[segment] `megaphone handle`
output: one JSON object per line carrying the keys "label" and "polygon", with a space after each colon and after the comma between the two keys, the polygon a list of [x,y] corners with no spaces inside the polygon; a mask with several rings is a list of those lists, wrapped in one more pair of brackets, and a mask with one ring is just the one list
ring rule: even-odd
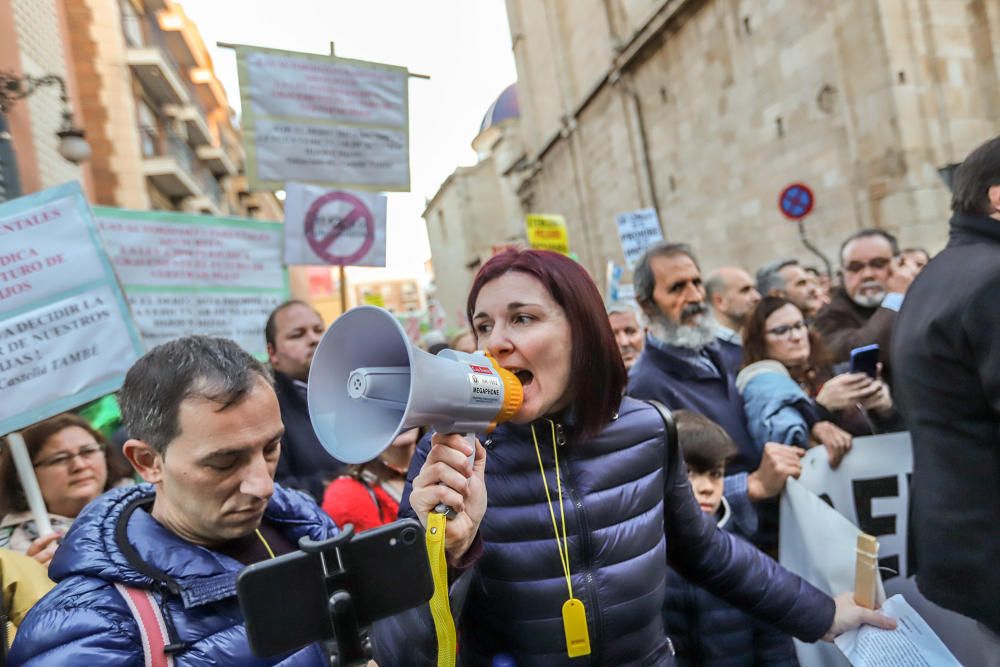
{"label": "megaphone handle", "polygon": [[[468,456],[468,465],[471,470],[474,465],[477,443],[475,433],[465,434],[465,439],[472,449],[472,453]],[[454,518],[458,513],[452,508],[440,502],[435,508],[434,511],[440,514],[444,514],[449,519]]]}

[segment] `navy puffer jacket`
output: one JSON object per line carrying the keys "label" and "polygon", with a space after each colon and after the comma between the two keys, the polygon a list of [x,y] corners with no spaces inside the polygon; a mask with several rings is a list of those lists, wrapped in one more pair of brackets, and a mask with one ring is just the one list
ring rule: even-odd
{"label": "navy puffer jacket", "polygon": [[[667,577],[667,594],[663,612],[665,621],[676,652],[679,667],[795,667],[799,666],[791,637],[768,624],[752,617],[702,588],[687,581],[673,570],[669,570]],[[724,497],[720,511],[713,519],[720,529],[740,537],[746,537],[753,532],[753,518],[737,516],[732,510]]]}
{"label": "navy puffer jacket", "polygon": [[[189,543],[167,530],[148,513],[156,492],[147,484],[111,490],[88,505],[73,524],[50,563],[49,575],[59,585],[30,610],[18,632],[7,663],[12,667],[62,665],[142,666],[143,648],[138,627],[127,604],[113,584],[155,590],[167,623],[168,641],[179,643],[182,649],[173,654],[174,665],[238,665],[242,667],[321,667],[328,663],[318,645],[270,658],[260,658],[251,653],[236,595],[236,578],[243,565],[235,559]],[[327,515],[306,495],[276,486],[264,517],[293,543],[306,534],[314,540],[331,538],[338,531]]]}
{"label": "navy puffer jacket", "polygon": [[[472,568],[467,597],[457,620],[461,665],[487,665],[499,653],[511,654],[518,665],[671,665],[674,660],[662,618],[667,561],[688,578],[805,641],[816,641],[831,627],[834,611],[834,601],[749,545],[721,531],[701,511],[692,494],[682,459],[674,446],[664,480],[664,422],[656,409],[642,402],[624,398],[617,418],[592,440],[578,440],[567,430],[560,458],[574,595],[585,603],[592,650],[588,658],[568,659],[560,612],[568,594],[529,426],[502,424],[489,439],[485,478],[489,504],[478,535],[483,552]],[[375,624],[373,635],[377,662],[384,667],[433,663],[436,652],[432,621],[426,605]],[[550,489],[555,493],[551,427],[546,419],[535,424]],[[430,442],[425,438],[413,459],[400,516],[414,516],[408,502],[410,483],[428,455]]]}

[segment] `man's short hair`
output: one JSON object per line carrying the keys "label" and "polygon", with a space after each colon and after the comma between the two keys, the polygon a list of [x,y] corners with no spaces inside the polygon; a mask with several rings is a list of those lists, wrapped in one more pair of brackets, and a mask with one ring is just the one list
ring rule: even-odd
{"label": "man's short hair", "polygon": [[996,137],[979,146],[968,155],[955,171],[952,183],[952,200],[951,207],[954,212],[972,215],[989,216],[993,214],[987,193],[991,187],[1000,185],[1000,137]]}
{"label": "man's short hair", "polygon": [[310,304],[304,301],[297,299],[293,299],[284,302],[275,308],[269,315],[265,325],[264,333],[266,342],[269,348],[276,347],[277,327],[276,319],[278,314],[290,307],[297,305],[302,305],[316,312],[314,307]]}
{"label": "man's short hair", "polygon": [[703,415],[684,409],[673,412],[677,428],[680,447],[687,467],[694,472],[707,472],[723,466],[738,454],[738,450],[732,439],[724,429],[716,423]]}
{"label": "man's short hair", "polygon": [[203,336],[188,336],[159,345],[141,357],[128,372],[119,397],[124,426],[131,437],[143,441],[161,454],[180,433],[179,408],[183,401],[195,398],[207,399],[219,404],[219,412],[242,401],[254,388],[260,378],[271,384],[273,380],[267,368],[232,340]]}
{"label": "man's short hair", "polygon": [[609,316],[616,314],[633,314],[636,318],[638,324],[641,328],[646,326],[645,317],[640,307],[634,301],[628,300],[619,300],[609,303],[606,308],[606,311]]}
{"label": "man's short hair", "polygon": [[723,269],[717,269],[707,275],[704,279],[703,284],[706,294],[707,301],[711,304],[713,296],[725,292],[727,288],[727,283]]}
{"label": "man's short hair", "polygon": [[783,291],[788,287],[784,278],[781,274],[782,269],[789,266],[800,266],[799,261],[795,259],[783,258],[772,261],[765,265],[756,272],[756,287],[761,296],[765,296],[769,294],[775,289]]}
{"label": "man's short hair", "polygon": [[884,230],[871,228],[873,229],[864,229],[856,232],[847,237],[841,245],[839,254],[841,265],[844,266],[844,253],[848,245],[853,242],[860,239],[878,237],[887,241],[890,246],[892,256],[895,257],[900,254],[897,238],[892,234]]}
{"label": "man's short hair", "polygon": [[653,294],[655,287],[655,277],[652,272],[651,261],[659,257],[671,257],[679,255],[688,256],[697,267],[698,262],[690,246],[683,243],[661,242],[649,247],[638,263],[634,271],[633,280],[636,300],[640,306],[644,307],[653,303]]}

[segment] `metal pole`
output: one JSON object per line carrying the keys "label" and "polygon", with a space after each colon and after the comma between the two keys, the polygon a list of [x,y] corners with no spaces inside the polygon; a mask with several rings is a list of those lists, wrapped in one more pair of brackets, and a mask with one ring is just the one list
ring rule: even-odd
{"label": "metal pole", "polygon": [[8,434],[6,438],[11,451],[13,461],[30,510],[33,516],[40,538],[54,533],[44,501],[25,442],[19,431]]}
{"label": "metal pole", "polygon": [[339,285],[341,308],[341,312],[344,313],[347,311],[347,295],[346,274],[344,265],[339,265]]}
{"label": "metal pole", "polygon": [[804,225],[800,218],[797,222],[798,225],[799,237],[804,246],[824,263],[826,269],[826,273],[828,277],[832,278],[832,268],[829,259],[814,245],[810,242],[806,236]]}

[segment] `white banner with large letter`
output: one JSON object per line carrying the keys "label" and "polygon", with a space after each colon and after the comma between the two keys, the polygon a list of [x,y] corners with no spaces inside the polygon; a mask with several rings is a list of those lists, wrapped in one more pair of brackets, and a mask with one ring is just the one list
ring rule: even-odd
{"label": "white banner with large letter", "polygon": [[0,436],[118,390],[130,365],[142,354],[142,345],[94,225],[93,218],[79,185],[74,182],[0,204],[0,397]]}
{"label": "white banner with large letter", "polygon": [[410,191],[409,153],[408,71],[401,67],[330,56],[235,45],[243,113],[242,122],[247,158],[247,177],[251,190],[273,190],[283,188],[287,181],[309,182],[327,187],[383,191]]}
{"label": "white banner with large letter", "polygon": [[284,259],[287,265],[313,265],[317,264],[384,267],[386,263],[386,219],[387,201],[384,195],[368,192],[336,190],[290,182],[286,187]]}
{"label": "white banner with large letter", "polygon": [[[781,498],[780,556],[781,564],[830,594],[853,590],[855,545],[849,532],[832,530],[828,521],[816,519],[820,516],[815,503],[824,502],[862,531],[879,540],[879,561],[886,596],[901,594],[926,621],[963,665],[983,664],[985,647],[981,644],[975,622],[930,603],[918,590],[907,547],[907,531],[909,511],[909,487],[913,463],[911,442],[908,432],[855,438],[853,448],[837,469],[830,469],[825,448],[817,447],[806,453],[798,486],[792,483]],[[848,665],[846,660],[833,645],[799,645],[800,663],[811,666]],[[802,494],[798,487],[812,493]]]}
{"label": "white banner with large letter", "polygon": [[199,334],[230,338],[259,358],[265,355],[264,325],[271,310],[288,298],[287,273],[281,262],[281,223],[154,211],[135,211],[97,207],[95,211],[102,238],[124,288],[144,340],[149,347],[186,335]]}

